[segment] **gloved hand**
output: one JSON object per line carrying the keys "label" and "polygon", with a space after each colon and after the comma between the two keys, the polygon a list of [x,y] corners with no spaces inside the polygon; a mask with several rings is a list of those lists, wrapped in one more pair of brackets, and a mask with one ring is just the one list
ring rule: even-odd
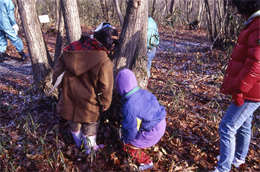
{"label": "gloved hand", "polygon": [[14,30],[16,34],[17,35],[18,35],[19,27],[17,24],[13,25],[12,27]]}
{"label": "gloved hand", "polygon": [[244,104],[244,102],[243,93],[239,93],[236,91],[234,91],[232,95],[232,101],[236,106],[240,106]]}

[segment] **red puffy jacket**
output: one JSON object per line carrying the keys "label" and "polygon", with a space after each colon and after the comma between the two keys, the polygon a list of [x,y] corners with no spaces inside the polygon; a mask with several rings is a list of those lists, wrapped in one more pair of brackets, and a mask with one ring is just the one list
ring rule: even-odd
{"label": "red puffy jacket", "polygon": [[232,95],[234,91],[239,93],[243,93],[243,97],[248,100],[255,101],[260,101],[260,16],[257,16],[247,24],[243,30],[241,31],[236,44],[230,57],[228,65],[223,81],[223,83],[220,89],[220,92],[225,94]]}

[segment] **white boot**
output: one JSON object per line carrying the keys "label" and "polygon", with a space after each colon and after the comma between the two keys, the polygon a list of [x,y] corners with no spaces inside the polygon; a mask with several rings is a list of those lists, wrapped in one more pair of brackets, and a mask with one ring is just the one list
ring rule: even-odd
{"label": "white boot", "polygon": [[90,136],[83,135],[84,145],[86,149],[86,153],[89,154],[91,153],[91,149],[94,149],[92,150],[97,151],[99,148],[96,143],[96,135]]}

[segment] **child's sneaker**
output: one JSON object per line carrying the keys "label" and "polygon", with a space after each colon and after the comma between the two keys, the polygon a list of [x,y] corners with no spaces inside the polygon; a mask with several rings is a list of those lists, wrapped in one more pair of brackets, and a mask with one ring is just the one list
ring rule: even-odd
{"label": "child's sneaker", "polygon": [[220,172],[216,167],[214,171],[211,172]]}
{"label": "child's sneaker", "polygon": [[153,169],[153,162],[148,163],[150,164],[143,164],[141,163],[139,167],[139,170],[142,170]]}
{"label": "child's sneaker", "polygon": [[[239,168],[240,165],[244,163],[245,163],[245,161],[237,159],[235,156],[232,162],[233,165],[237,168]],[[218,162],[220,159],[220,155],[218,155],[217,158]]]}
{"label": "child's sneaker", "polygon": [[232,163],[236,168],[239,168],[240,165],[244,163],[245,163],[245,161],[237,159],[235,156]]}

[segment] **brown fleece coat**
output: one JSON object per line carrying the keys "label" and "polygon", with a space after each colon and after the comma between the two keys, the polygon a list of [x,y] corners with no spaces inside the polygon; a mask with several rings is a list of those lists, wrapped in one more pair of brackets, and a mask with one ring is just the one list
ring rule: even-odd
{"label": "brown fleece coat", "polygon": [[63,54],[59,57],[53,73],[53,83],[55,83],[58,77],[61,73],[65,71],[61,87],[62,91],[60,99],[57,108],[58,113],[65,119],[75,122],[82,122],[86,123],[91,122],[97,122],[99,116],[99,112],[98,93],[102,93],[100,96],[101,101],[103,104],[105,109],[108,109],[110,105],[112,97],[113,82],[113,64],[105,51],[68,51],[64,50]]}

